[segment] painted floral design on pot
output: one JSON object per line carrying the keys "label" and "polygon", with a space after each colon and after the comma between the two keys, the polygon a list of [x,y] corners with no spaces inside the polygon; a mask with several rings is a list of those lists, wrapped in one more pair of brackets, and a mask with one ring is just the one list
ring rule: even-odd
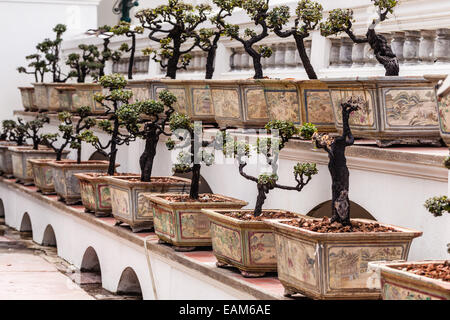
{"label": "painted floral design on pot", "polygon": [[260,88],[244,88],[244,95],[245,103],[247,107],[247,115],[249,119],[263,119],[268,120],[267,104],[264,95],[264,91],[262,87]]}
{"label": "painted floral design on pot", "polygon": [[279,120],[290,121],[296,124],[300,124],[301,120],[299,98],[298,93],[296,87],[292,87],[292,89],[288,88],[284,89],[265,89],[264,91],[268,109],[269,111],[269,120]]}
{"label": "painted floral design on pot", "polygon": [[304,122],[308,122],[317,125],[334,125],[333,111],[330,100],[330,95],[328,90],[309,89],[305,89],[304,92],[306,118]]}
{"label": "painted floral design on pot", "polygon": [[374,126],[374,121],[375,117],[374,112],[374,92],[371,90],[351,90],[344,89],[340,90],[331,90],[331,98],[335,117],[338,124],[342,125],[342,114],[340,111],[339,107],[343,101],[352,95],[362,97],[367,103],[358,110],[353,112],[350,117],[349,122],[351,126],[357,126],[366,127],[370,128]]}
{"label": "painted floral design on pot", "polygon": [[215,251],[218,255],[226,257],[237,262],[242,262],[242,251],[240,233],[237,231],[222,225],[213,222],[211,225],[211,229],[212,245]]}
{"label": "painted floral design on pot", "polygon": [[212,103],[211,94],[209,88],[191,88],[192,103],[194,112],[194,115],[198,115],[199,116],[203,115],[210,116],[214,116],[214,113]]}
{"label": "painted floral design on pot", "polygon": [[240,97],[238,88],[211,88],[211,94],[212,98],[215,112],[216,116],[224,118],[240,118],[240,112],[239,108],[240,104]]}

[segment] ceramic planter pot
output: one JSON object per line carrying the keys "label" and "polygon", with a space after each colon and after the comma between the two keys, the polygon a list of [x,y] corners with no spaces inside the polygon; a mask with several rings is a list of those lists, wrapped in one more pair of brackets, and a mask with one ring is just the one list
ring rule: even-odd
{"label": "ceramic planter pot", "polygon": [[[85,212],[90,212],[94,213],[98,217],[102,217],[109,216],[112,210],[111,199],[110,191],[108,183],[105,179],[106,174],[102,173],[94,173],[75,173],[74,175],[79,181],[80,185],[80,189],[81,199],[82,203],[85,208]],[[121,176],[127,176],[127,174],[114,174]]]}
{"label": "ceramic planter pot", "polygon": [[19,89],[21,93],[22,103],[25,111],[36,111],[38,110],[36,106],[35,105],[34,87],[21,87],[17,88]]}
{"label": "ceramic planter pot", "polygon": [[[379,288],[366,286],[370,274],[367,270],[368,262],[372,261],[383,260],[389,261],[403,259],[407,259],[412,240],[423,233],[417,231],[384,224],[380,225],[396,228],[399,232],[364,233],[360,232],[348,233],[318,233],[281,223],[283,219],[266,221],[275,234],[276,252],[278,267],[278,278],[283,285],[287,296],[296,293],[300,293],[315,299],[378,299],[382,296]],[[373,221],[361,219],[354,219],[354,221],[369,222]]]}
{"label": "ceramic planter pot", "polygon": [[92,114],[103,114],[105,110],[103,106],[99,103],[94,100],[94,95],[97,93],[102,93],[102,88],[100,84],[94,83],[78,83],[74,84],[70,84],[76,89],[72,96],[72,111],[74,111],[78,108],[84,106],[90,106]]}
{"label": "ceramic planter pot", "polygon": [[438,109],[439,123],[440,135],[447,146],[450,146],[450,87],[445,90],[445,91],[441,93],[438,99]]}
{"label": "ceramic planter pot", "polygon": [[33,173],[31,165],[28,161],[30,159],[56,159],[56,153],[52,149],[44,148],[40,148],[37,150],[33,150],[31,146],[16,146],[14,147],[10,147],[7,149],[11,151],[12,162],[13,168],[13,174],[19,183],[26,185],[32,185],[34,181]]}
{"label": "ceramic planter pot", "polygon": [[10,150],[8,150],[9,147],[16,146],[16,143],[12,142],[7,142],[4,141],[0,142],[0,171],[2,175],[9,179],[13,177],[12,155]]}
{"label": "ceramic planter pot", "polygon": [[34,83],[35,103],[39,112],[52,112],[69,111],[71,103],[71,97],[74,89],[73,84],[55,83]]}
{"label": "ceramic planter pot", "polygon": [[[37,188],[41,192],[46,195],[55,193],[54,185],[53,180],[53,171],[51,166],[49,166],[49,163],[55,161],[54,159],[28,159],[28,162],[32,169],[33,176],[34,180],[34,184]],[[69,151],[63,151],[62,159],[66,159],[67,155],[68,155]]]}
{"label": "ceramic planter pot", "polygon": [[188,93],[189,102],[188,105],[189,108],[188,113],[193,121],[202,121],[202,123],[215,125],[216,123],[213,104],[210,91],[209,82],[205,80],[199,81],[196,80],[186,81],[186,89]]}
{"label": "ceramic planter pot", "polygon": [[340,107],[341,100],[350,95],[356,95],[366,99],[367,103],[362,109],[355,112],[350,116],[350,126],[355,137],[362,138],[375,139],[378,146],[383,147],[395,144],[414,144],[421,143],[441,146],[440,141],[436,92],[435,86],[443,77],[385,77],[338,79],[326,79],[322,81],[328,84],[334,113],[335,124],[338,131],[342,132],[342,123]]}
{"label": "ceramic planter pot", "polygon": [[380,276],[381,290],[383,300],[450,300],[450,282],[423,276],[399,269],[411,265],[430,264],[441,264],[446,262],[442,260],[440,261],[390,262],[376,262],[370,263],[370,266],[377,271]]}
{"label": "ceramic planter pot", "polygon": [[131,99],[130,100],[131,103],[135,103],[138,101],[142,101],[152,99],[151,92],[151,80],[130,80],[127,84],[126,89],[131,90],[133,94]]}
{"label": "ceramic planter pot", "polygon": [[[118,224],[125,223],[129,225],[133,232],[137,232],[148,229],[153,228],[153,212],[148,207],[143,194],[147,192],[160,193],[183,193],[189,191],[190,180],[177,177],[151,177],[155,181],[149,182],[143,182],[139,181],[140,175],[123,177],[109,176],[104,178],[108,183],[111,195],[112,213]],[[158,183],[158,179],[165,179],[166,181]]]}
{"label": "ceramic planter pot", "polygon": [[62,161],[54,161],[47,164],[52,168],[53,176],[53,180],[55,191],[58,196],[59,200],[63,200],[66,204],[70,205],[78,203],[81,201],[80,184],[78,180],[74,175],[75,173],[96,172],[98,173],[107,172],[109,165],[109,161],[100,161],[96,160],[82,161],[78,164],[75,160],[66,160]]}
{"label": "ceramic planter pot", "polygon": [[153,215],[154,229],[160,240],[172,244],[176,251],[189,251],[193,250],[198,246],[211,246],[210,226],[208,217],[201,212],[202,209],[240,209],[249,203],[237,199],[220,195],[214,194],[215,197],[219,197],[223,201],[217,202],[179,202],[167,200],[165,196],[176,196],[173,194],[144,194],[145,201],[149,203],[149,207]]}
{"label": "ceramic planter pot", "polygon": [[[216,265],[220,267],[231,266],[238,268],[244,277],[261,277],[267,272],[276,272],[277,266],[275,243],[273,233],[269,226],[262,221],[244,221],[221,214],[221,212],[230,210],[213,210],[203,209],[202,212],[210,219],[210,231],[212,242],[213,252],[218,261]],[[253,210],[234,210],[232,211],[253,212]],[[262,210],[272,212],[281,210]]]}
{"label": "ceramic planter pot", "polygon": [[213,103],[216,121],[220,127],[257,128],[263,128],[269,119],[268,114],[266,100],[264,97],[264,88],[259,82],[251,80],[226,80],[222,81],[216,80],[211,80],[210,83],[211,96]]}

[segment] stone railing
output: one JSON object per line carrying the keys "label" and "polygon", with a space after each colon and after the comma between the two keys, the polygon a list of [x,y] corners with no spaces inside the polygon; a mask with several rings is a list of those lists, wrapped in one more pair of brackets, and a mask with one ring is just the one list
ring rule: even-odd
{"label": "stone railing", "polygon": [[[149,59],[151,59],[147,56],[136,56],[133,65],[133,73],[143,73],[147,74],[149,69]],[[128,71],[129,62],[129,58],[121,58],[118,62],[114,62],[112,68],[112,72],[115,73],[119,73],[126,74]]]}
{"label": "stone railing", "polygon": [[[277,69],[296,68],[303,65],[302,64],[295,42],[285,42],[279,43],[266,44],[272,49],[272,53],[271,57],[262,59],[262,64],[264,69]],[[232,53],[230,57],[230,71],[244,71],[253,70],[253,60],[245,51],[243,47],[236,47],[231,49]],[[308,57],[311,55],[311,41],[306,41],[305,45]]]}
{"label": "stone railing", "polygon": [[[400,63],[406,65],[423,64],[446,63],[450,63],[450,29],[439,29],[435,30],[416,30],[387,33],[380,33],[386,37],[390,44]],[[371,67],[379,64],[375,58],[373,52],[368,43],[356,44],[348,37],[344,37],[337,39],[331,39],[330,59],[329,67]]]}

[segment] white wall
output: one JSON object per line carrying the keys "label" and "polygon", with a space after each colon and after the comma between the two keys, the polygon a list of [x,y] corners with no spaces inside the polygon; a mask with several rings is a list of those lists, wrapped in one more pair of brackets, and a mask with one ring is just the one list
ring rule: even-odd
{"label": "white wall", "polygon": [[34,81],[34,75],[20,74],[15,70],[19,66],[27,66],[25,56],[36,52],[35,45],[47,37],[53,38],[54,34],[52,30],[55,25],[59,23],[67,24],[68,29],[63,38],[68,39],[75,35],[79,34],[90,28],[97,26],[97,5],[100,0],[0,0],[0,37],[3,43],[2,50],[0,50],[0,95],[2,99],[2,105],[0,109],[0,120],[11,118],[13,110],[21,109],[21,97],[17,86],[27,86]]}

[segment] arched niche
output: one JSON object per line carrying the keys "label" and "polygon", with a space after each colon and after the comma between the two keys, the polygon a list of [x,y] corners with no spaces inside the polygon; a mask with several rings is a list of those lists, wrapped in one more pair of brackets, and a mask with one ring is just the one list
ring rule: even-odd
{"label": "arched niche", "polygon": [[57,247],[57,245],[55,233],[53,227],[50,225],[48,225],[45,230],[42,242],[42,245],[45,246]]}
{"label": "arched niche", "polygon": [[117,290],[117,294],[122,294],[131,295],[135,296],[142,297],[142,292],[139,280],[135,272],[131,267],[128,267],[124,269],[120,278]]}
{"label": "arched niche", "polygon": [[[318,205],[311,210],[307,215],[316,218],[321,218],[325,216],[331,217],[331,199]],[[370,213],[361,206],[354,202],[350,200],[350,214],[351,218],[360,218],[365,219],[376,220]]]}

